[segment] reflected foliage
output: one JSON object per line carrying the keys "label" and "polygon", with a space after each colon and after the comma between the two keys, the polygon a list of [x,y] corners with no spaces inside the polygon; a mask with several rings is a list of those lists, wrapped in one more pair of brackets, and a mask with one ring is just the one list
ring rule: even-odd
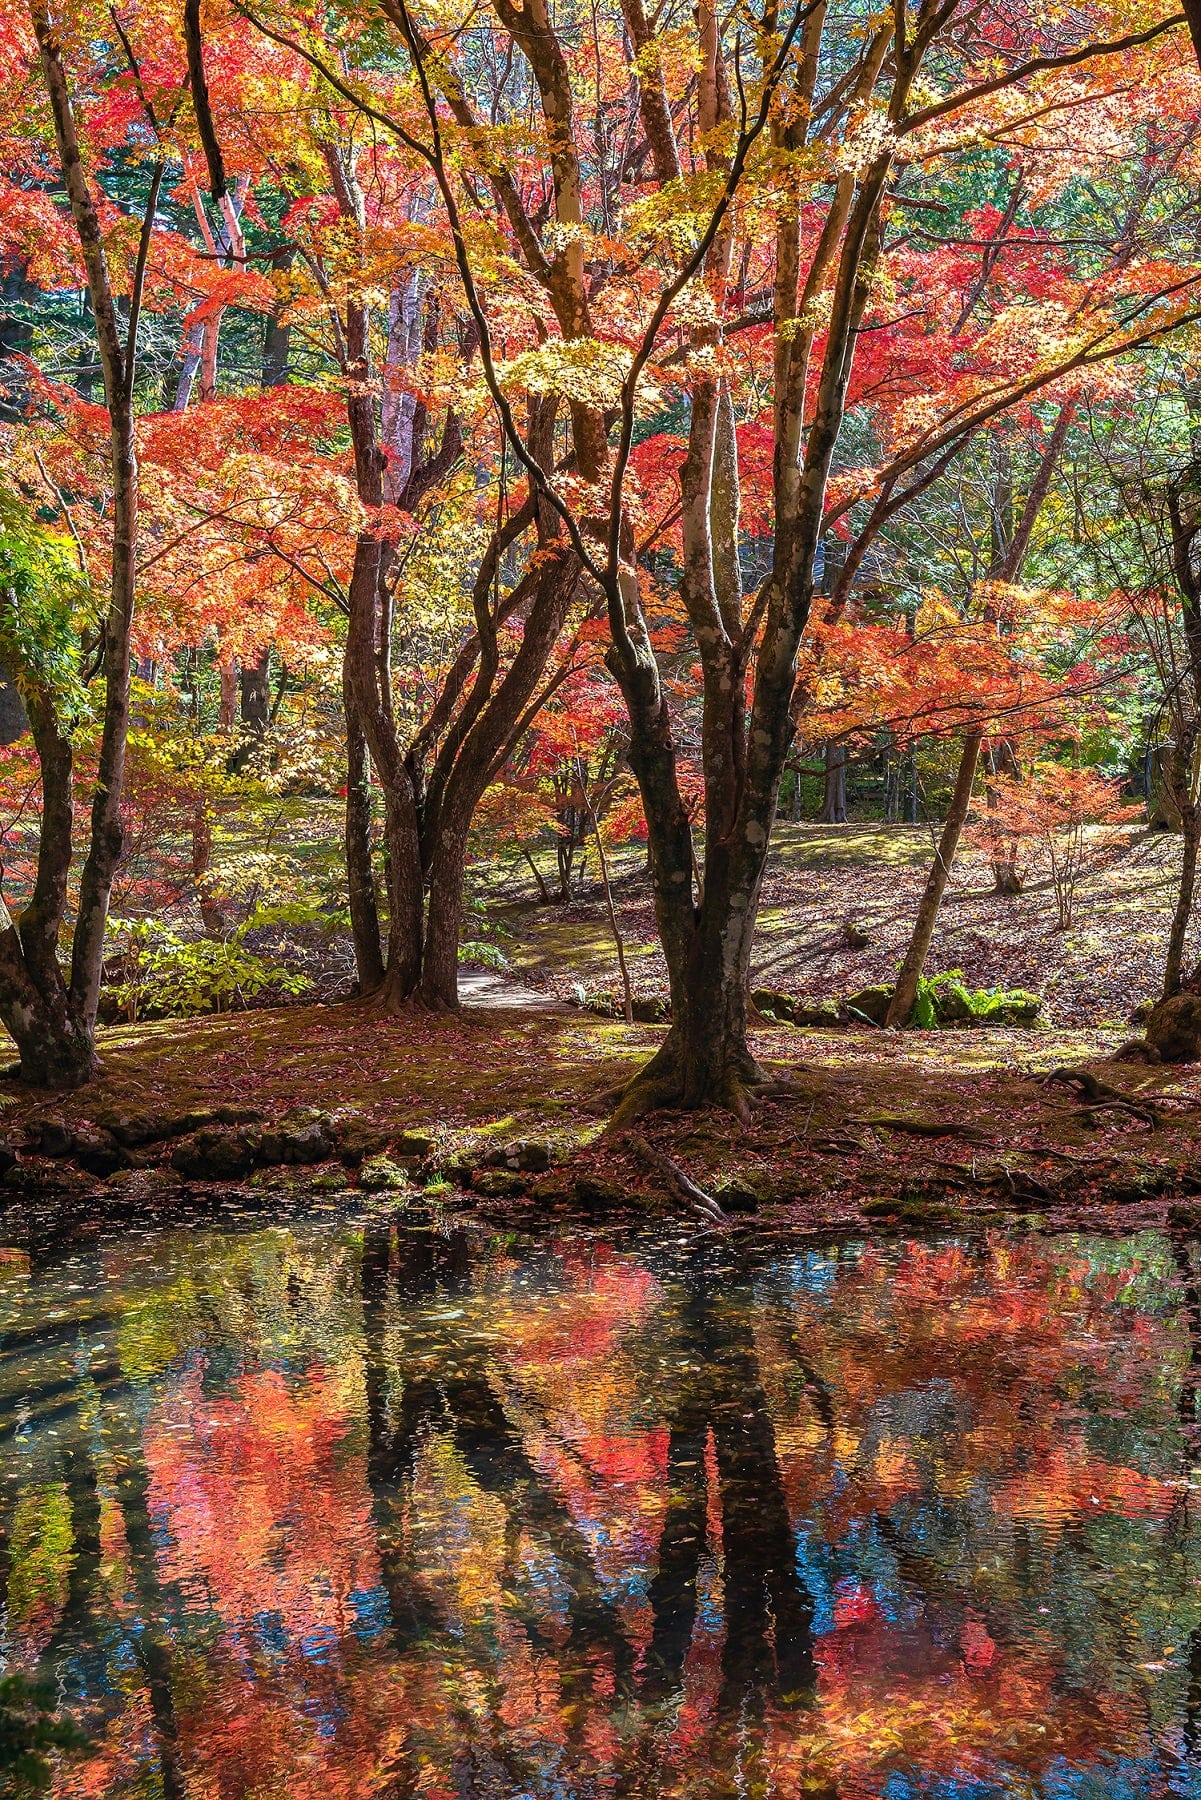
{"label": "reflected foliage", "polygon": [[1201,1357],[1201,1249],[1185,1237],[935,1240],[749,1250],[719,1238],[529,1243],[373,1222],[149,1234],[13,1276],[0,1287],[0,1568],[7,1672],[65,1705],[87,1742],[43,1738],[56,1795],[209,1800],[400,1797],[592,1800],[592,1796],[782,1796],[1201,1795],[1201,1566],[1194,1487]]}

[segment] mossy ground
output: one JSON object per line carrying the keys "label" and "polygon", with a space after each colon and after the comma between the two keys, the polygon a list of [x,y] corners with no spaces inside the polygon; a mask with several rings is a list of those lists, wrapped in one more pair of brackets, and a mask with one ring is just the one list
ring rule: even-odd
{"label": "mossy ground", "polygon": [[[1037,1211],[1056,1222],[1154,1222],[1201,1185],[1201,1078],[1196,1071],[1107,1064],[1117,1034],[1098,1031],[895,1033],[776,1028],[755,1033],[755,1053],[773,1074],[794,1082],[793,1096],[761,1106],[745,1130],[727,1113],[658,1115],[639,1128],[707,1190],[726,1193],[730,1207],[784,1224],[850,1226],[889,1217],[890,1200],[909,1224],[925,1210],[932,1221]],[[305,1106],[370,1119],[391,1133],[427,1129],[443,1156],[477,1165],[491,1146],[536,1138],[549,1145],[557,1168],[521,1193],[487,1199],[486,1210],[531,1224],[569,1206],[572,1177],[599,1180],[638,1212],[675,1205],[658,1178],[593,1109],[597,1095],[637,1068],[661,1039],[662,1027],[626,1025],[568,1009],[467,1008],[461,1018],[380,1015],[366,1006],[344,1004],[115,1028],[102,1035],[103,1074],[92,1087],[62,1099],[6,1086],[0,1093],[0,1133],[19,1144],[30,1120],[51,1113],[77,1127],[113,1111],[181,1111],[227,1104],[255,1107],[271,1118]],[[1063,1063],[1090,1065],[1106,1084],[1156,1112],[1156,1122],[1119,1107],[1090,1112],[1046,1073]]]}

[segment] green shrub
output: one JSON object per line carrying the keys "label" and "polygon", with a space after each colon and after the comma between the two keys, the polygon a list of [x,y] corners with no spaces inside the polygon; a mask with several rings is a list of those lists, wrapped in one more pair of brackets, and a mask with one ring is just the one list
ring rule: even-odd
{"label": "green shrub", "polygon": [[163,1016],[190,1017],[239,1010],[266,992],[297,997],[311,986],[308,976],[251,951],[245,944],[246,925],[222,939],[185,939],[159,923],[142,921],[118,926],[122,947],[123,977],[112,992],[123,1015],[132,1021],[151,1012]]}
{"label": "green shrub", "polygon": [[1023,990],[985,989],[973,990],[966,986],[961,969],[952,969],[930,978],[920,977],[916,997],[908,1023],[909,1028],[929,1029],[962,1023],[997,1024],[1032,1022],[1041,1005],[1039,997]]}

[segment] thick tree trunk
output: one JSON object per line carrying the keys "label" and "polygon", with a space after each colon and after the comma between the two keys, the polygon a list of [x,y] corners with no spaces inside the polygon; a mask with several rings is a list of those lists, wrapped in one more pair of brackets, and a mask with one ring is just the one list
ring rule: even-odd
{"label": "thick tree trunk", "polygon": [[[621,1125],[658,1106],[677,1106],[689,1109],[718,1105],[745,1117],[748,1109],[748,1093],[765,1079],[748,1043],[748,995],[751,952],[757,908],[757,882],[738,891],[724,883],[721,871],[707,864],[705,898],[697,910],[684,953],[669,960],[671,1024],[661,1048],[624,1091],[614,1122]],[[675,922],[674,892],[656,894],[661,919],[666,906]],[[656,889],[661,887],[657,862]]]}
{"label": "thick tree trunk", "polygon": [[909,948],[900,972],[886,1018],[888,1027],[902,1028],[907,1024],[916,998],[918,982],[922,973],[970,803],[983,734],[975,730],[966,737],[948,814],[919,908]]}
{"label": "thick tree trunk", "polygon": [[240,699],[239,707],[241,723],[257,735],[265,733],[270,722],[270,647],[265,645],[255,662],[241,665],[239,673]]}

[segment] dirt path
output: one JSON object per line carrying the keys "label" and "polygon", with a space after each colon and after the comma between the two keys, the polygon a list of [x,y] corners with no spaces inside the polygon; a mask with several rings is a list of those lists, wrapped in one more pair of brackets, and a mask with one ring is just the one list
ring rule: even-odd
{"label": "dirt path", "polygon": [[550,1014],[564,1014],[572,1010],[566,1003],[543,991],[527,986],[493,970],[464,969],[459,972],[458,986],[460,1001],[466,1007],[491,1010],[516,1010],[524,1012],[544,1012]]}

